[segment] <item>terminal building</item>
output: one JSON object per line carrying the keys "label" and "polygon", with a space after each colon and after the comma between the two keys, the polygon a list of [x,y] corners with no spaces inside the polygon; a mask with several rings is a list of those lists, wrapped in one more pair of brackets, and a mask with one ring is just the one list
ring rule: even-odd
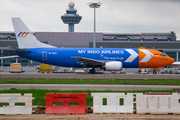
{"label": "terminal building", "polygon": [[[163,50],[171,57],[175,59],[175,61],[180,61],[180,41],[176,39],[176,35],[174,31],[170,31],[166,33],[109,33],[97,32],[96,35],[96,47],[99,48],[137,48],[141,46],[141,40],[143,40],[143,47],[147,48],[148,49]],[[68,47],[73,48],[77,47],[84,48],[93,48],[93,32],[73,32],[75,31],[74,26],[74,24],[78,24],[82,18],[80,15],[76,14],[77,12],[78,11],[74,9],[74,3],[69,3],[69,8],[70,9],[66,10],[66,14],[61,16],[62,21],[66,24],[68,24],[68,32],[34,32],[34,34],[37,38],[40,41],[44,43],[59,47],[63,47],[64,48]],[[15,34],[14,32],[8,32],[0,31],[0,56],[10,56],[15,55],[14,51],[13,51],[6,47],[9,46],[18,47]],[[1,68],[0,71],[5,67],[9,67],[11,63],[21,63],[22,66],[33,69],[37,66],[41,64],[38,62],[23,58],[10,58],[8,59],[1,59],[0,64]]]}

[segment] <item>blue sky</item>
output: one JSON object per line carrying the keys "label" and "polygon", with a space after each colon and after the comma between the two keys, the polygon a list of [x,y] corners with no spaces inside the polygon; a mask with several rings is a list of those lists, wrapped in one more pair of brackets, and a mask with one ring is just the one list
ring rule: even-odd
{"label": "blue sky", "polygon": [[[92,2],[101,2],[102,6],[96,10],[96,18],[97,16],[96,22],[97,32],[125,33],[130,33],[153,32],[163,32],[168,33],[173,30],[177,35],[177,39],[180,40],[180,0],[90,0],[92,1],[86,0],[72,0],[75,4],[75,8],[82,17],[81,23],[75,26],[75,32],[93,32],[93,9],[89,7],[87,3]],[[0,0],[0,31],[14,31],[12,26],[11,17],[20,17],[27,26],[33,31],[45,31],[52,32],[50,31],[63,32],[68,32],[68,25],[64,24],[60,18],[65,12],[66,9],[68,9],[68,3],[72,1],[62,0]]]}

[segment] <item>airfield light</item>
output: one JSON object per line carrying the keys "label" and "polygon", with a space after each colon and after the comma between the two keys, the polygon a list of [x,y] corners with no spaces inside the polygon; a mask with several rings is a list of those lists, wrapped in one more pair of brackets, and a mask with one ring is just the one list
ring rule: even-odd
{"label": "airfield light", "polygon": [[96,29],[95,16],[96,16],[95,12],[95,8],[100,8],[100,7],[102,3],[98,2],[99,3],[90,3],[92,2],[88,3],[90,8],[94,8],[94,37],[93,44],[93,48],[96,48],[96,37],[95,32],[96,34]]}

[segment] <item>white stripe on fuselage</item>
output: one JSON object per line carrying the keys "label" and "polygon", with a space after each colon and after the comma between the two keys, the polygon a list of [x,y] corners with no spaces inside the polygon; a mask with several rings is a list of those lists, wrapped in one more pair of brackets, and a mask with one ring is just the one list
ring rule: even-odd
{"label": "white stripe on fuselage", "polygon": [[125,49],[126,51],[130,53],[129,59],[128,57],[125,61],[126,62],[132,62],[138,55],[134,50],[130,49]]}
{"label": "white stripe on fuselage", "polygon": [[146,50],[141,50],[140,48],[140,52],[141,51],[147,55],[139,62],[146,62],[150,60],[153,56],[154,54],[153,55],[150,51]]}

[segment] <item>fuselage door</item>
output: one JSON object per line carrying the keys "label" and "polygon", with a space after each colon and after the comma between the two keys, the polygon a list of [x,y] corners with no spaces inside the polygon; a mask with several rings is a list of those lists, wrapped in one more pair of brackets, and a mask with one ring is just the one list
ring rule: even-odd
{"label": "fuselage door", "polygon": [[47,51],[43,51],[42,54],[42,60],[47,60]]}

